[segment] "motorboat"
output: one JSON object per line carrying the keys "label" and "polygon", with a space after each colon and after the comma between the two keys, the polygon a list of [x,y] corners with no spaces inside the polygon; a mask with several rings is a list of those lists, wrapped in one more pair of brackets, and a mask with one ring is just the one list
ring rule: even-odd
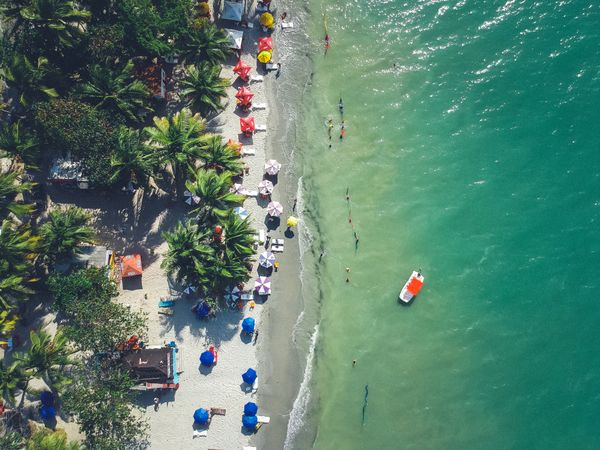
{"label": "motorboat", "polygon": [[403,287],[399,295],[399,300],[407,304],[411,302],[417,295],[421,289],[424,282],[424,278],[420,271],[413,271],[411,275],[408,280]]}

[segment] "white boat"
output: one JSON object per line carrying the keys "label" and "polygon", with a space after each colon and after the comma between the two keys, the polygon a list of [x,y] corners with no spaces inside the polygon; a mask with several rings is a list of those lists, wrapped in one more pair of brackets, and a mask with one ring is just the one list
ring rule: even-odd
{"label": "white boat", "polygon": [[424,278],[420,272],[413,271],[411,275],[408,280],[403,287],[399,295],[399,301],[409,304],[417,295],[422,287],[424,282]]}

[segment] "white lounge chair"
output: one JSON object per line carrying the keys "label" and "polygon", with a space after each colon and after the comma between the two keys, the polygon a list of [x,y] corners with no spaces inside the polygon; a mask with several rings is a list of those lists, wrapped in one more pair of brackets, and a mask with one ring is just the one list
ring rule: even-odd
{"label": "white lounge chair", "polygon": [[266,70],[269,71],[273,71],[278,70],[278,64],[276,63],[267,63],[266,66]]}
{"label": "white lounge chair", "polygon": [[266,416],[261,416],[257,415],[258,424],[259,423],[267,424],[270,423],[270,417]]}
{"label": "white lounge chair", "polygon": [[266,124],[259,124],[261,125],[256,125],[255,131],[267,131],[267,127]]}
{"label": "white lounge chair", "polygon": [[245,293],[241,294],[241,299],[245,301],[249,301],[254,299],[254,297],[253,293]]}
{"label": "white lounge chair", "polygon": [[258,191],[254,190],[252,191],[246,190],[248,191],[245,191],[244,195],[248,197],[257,197],[258,195]]}
{"label": "white lounge chair", "polygon": [[193,433],[193,438],[200,437],[207,437],[208,435],[208,430],[194,430]]}
{"label": "white lounge chair", "polygon": [[281,25],[282,29],[293,28],[294,26],[293,22],[282,22]]}
{"label": "white lounge chair", "polygon": [[259,242],[260,244],[264,244],[265,240],[265,231],[262,229],[260,229],[258,234],[259,236]]}
{"label": "white lounge chair", "polygon": [[265,103],[255,103],[257,104],[253,104],[252,107],[253,110],[263,110],[267,108],[267,104]]}
{"label": "white lounge chair", "polygon": [[242,148],[241,154],[244,156],[252,156],[256,155],[256,150],[253,148]]}
{"label": "white lounge chair", "polygon": [[258,390],[258,377],[257,377],[254,382],[252,386],[252,393],[256,393]]}
{"label": "white lounge chair", "polygon": [[273,244],[276,245],[280,246],[284,246],[285,242],[284,239],[280,238],[276,239],[273,239]]}
{"label": "white lounge chair", "polygon": [[261,75],[251,75],[250,78],[250,82],[260,82],[264,81],[264,77]]}
{"label": "white lounge chair", "polygon": [[243,450],[257,450],[256,447],[253,447],[245,446],[244,445]]}
{"label": "white lounge chair", "polygon": [[284,246],[276,245],[271,245],[271,251],[275,253],[283,252],[284,250]]}

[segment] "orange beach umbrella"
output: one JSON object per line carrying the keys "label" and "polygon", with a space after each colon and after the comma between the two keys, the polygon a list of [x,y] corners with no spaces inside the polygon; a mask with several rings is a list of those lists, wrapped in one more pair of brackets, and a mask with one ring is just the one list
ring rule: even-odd
{"label": "orange beach umbrella", "polygon": [[241,118],[240,119],[240,123],[241,131],[246,134],[248,135],[254,132],[255,130],[255,125],[254,118],[252,117],[243,117]]}
{"label": "orange beach umbrella", "polygon": [[229,148],[230,147],[239,152],[242,149],[243,145],[243,144],[239,142],[232,139],[229,139],[226,144]]}
{"label": "orange beach umbrella", "polygon": [[129,277],[138,276],[142,275],[143,272],[140,254],[135,254],[131,255],[121,256],[121,273],[122,278]]}
{"label": "orange beach umbrella", "polygon": [[263,50],[272,51],[273,49],[273,41],[271,37],[263,37],[258,40],[258,51],[265,51]]}

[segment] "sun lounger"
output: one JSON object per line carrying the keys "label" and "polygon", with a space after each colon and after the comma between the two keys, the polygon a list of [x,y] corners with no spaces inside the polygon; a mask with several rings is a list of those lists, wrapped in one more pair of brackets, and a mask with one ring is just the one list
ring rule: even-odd
{"label": "sun lounger", "polygon": [[252,156],[256,155],[256,150],[253,148],[243,148],[241,152],[243,156]]}
{"label": "sun lounger", "polygon": [[260,244],[264,244],[265,240],[265,231],[262,229],[260,229],[258,234],[259,236],[259,242]]}
{"label": "sun lounger", "polygon": [[267,108],[267,104],[265,103],[255,103],[257,104],[253,104],[252,107],[253,110],[262,110]]}
{"label": "sun lounger", "polygon": [[220,415],[225,416],[226,414],[226,409],[224,408],[210,408],[210,411],[212,415]]}
{"label": "sun lounger", "polygon": [[295,27],[294,26],[293,22],[282,22],[281,25],[282,29],[291,28]]}
{"label": "sun lounger", "polygon": [[167,315],[171,315],[173,314],[173,310],[170,308],[159,308],[158,313],[160,314]]}
{"label": "sun lounger", "polygon": [[257,450],[256,447],[253,447],[245,446],[244,445],[243,450]]}
{"label": "sun lounger", "polygon": [[285,243],[284,239],[280,238],[276,239],[273,239],[273,244],[276,245],[283,246]]}
{"label": "sun lounger", "polygon": [[266,424],[270,423],[270,417],[266,416],[261,416],[257,415],[257,417],[258,423],[262,423]]}
{"label": "sun lounger", "polygon": [[266,66],[266,70],[269,71],[273,71],[278,70],[278,64],[276,63],[267,63]]}
{"label": "sun lounger", "polygon": [[256,393],[258,390],[258,377],[257,377],[254,382],[252,386],[252,393]]}
{"label": "sun lounger", "polygon": [[207,437],[208,435],[208,430],[194,430],[193,433],[193,438],[200,437]]}
{"label": "sun lounger", "polygon": [[261,125],[256,125],[255,131],[267,131],[267,126],[264,124],[259,124]]}
{"label": "sun lounger", "polygon": [[175,301],[173,300],[160,300],[158,306],[161,308],[170,308],[174,306],[175,305]]}
{"label": "sun lounger", "polygon": [[245,293],[241,294],[241,299],[245,301],[249,301],[254,299],[254,297],[252,293]]}
{"label": "sun lounger", "polygon": [[258,191],[254,190],[250,191],[248,190],[243,194],[246,195],[248,197],[257,197],[258,195]]}
{"label": "sun lounger", "polygon": [[282,245],[276,245],[272,244],[271,247],[271,251],[275,253],[282,252],[284,251],[284,246]]}
{"label": "sun lounger", "polygon": [[253,75],[251,76],[250,77],[250,82],[261,82],[265,79],[264,78],[262,75]]}

